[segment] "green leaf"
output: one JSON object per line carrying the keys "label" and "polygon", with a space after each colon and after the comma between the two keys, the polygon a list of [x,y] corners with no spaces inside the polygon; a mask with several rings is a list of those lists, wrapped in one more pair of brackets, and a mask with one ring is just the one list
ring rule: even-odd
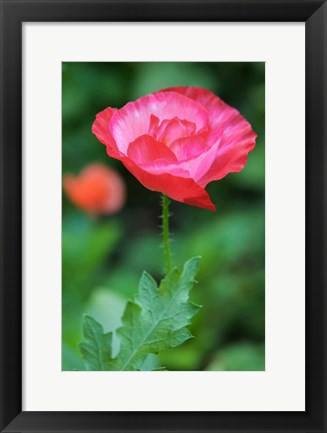
{"label": "green leaf", "polygon": [[111,355],[112,333],[103,333],[103,327],[90,316],[85,316],[84,321],[84,332],[85,342],[80,344],[80,348],[84,361],[87,370],[102,371],[111,370]]}
{"label": "green leaf", "polygon": [[199,257],[196,257],[185,263],[182,274],[175,268],[162,280],[159,287],[150,274],[144,272],[140,280],[138,292],[133,301],[128,303],[123,314],[122,325],[117,331],[117,335],[120,341],[120,350],[116,357],[112,358],[110,349],[111,345],[111,334],[103,334],[102,326],[89,317],[85,318],[84,327],[84,333],[87,343],[82,343],[81,348],[88,369],[97,370],[140,370],[148,354],[157,354],[163,350],[176,347],[192,337],[187,327],[191,322],[191,318],[196,314],[200,307],[188,302],[189,293],[195,281],[195,277],[199,268]]}

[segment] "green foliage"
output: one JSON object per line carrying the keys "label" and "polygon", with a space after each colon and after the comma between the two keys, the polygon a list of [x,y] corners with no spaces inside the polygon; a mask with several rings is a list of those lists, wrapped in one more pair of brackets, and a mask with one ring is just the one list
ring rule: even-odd
{"label": "green foliage", "polygon": [[140,280],[138,291],[133,302],[128,302],[122,318],[122,326],[116,331],[120,342],[120,350],[116,357],[112,357],[112,332],[104,333],[103,327],[90,316],[86,316],[84,320],[84,335],[85,341],[81,343],[80,348],[87,370],[140,370],[149,353],[156,354],[163,350],[173,348],[182,344],[192,336],[187,327],[191,323],[191,319],[198,311],[199,307],[189,302],[189,293],[195,281],[195,277],[199,268],[199,258],[197,257],[186,262],[181,273],[174,267],[161,282],[159,287],[150,274],[144,272]]}
{"label": "green foliage", "polygon": [[[80,354],[78,344],[81,339],[80,324],[82,311],[93,312],[90,303],[98,294],[97,287],[101,287],[102,279],[102,273],[110,269],[105,262],[117,245],[122,235],[121,226],[117,220],[104,221],[93,219],[79,212],[66,214],[62,225],[62,285],[63,289],[62,310],[63,360],[62,365],[63,370],[81,370]],[[95,314],[96,319],[99,314]]]}
{"label": "green foliage", "polygon": [[84,332],[85,342],[81,343],[80,348],[87,370],[101,371],[112,370],[111,366],[112,364],[111,352],[112,338],[112,333],[103,333],[103,327],[90,316],[85,316],[84,323]]}
{"label": "green foliage", "polygon": [[237,370],[258,371],[265,371],[265,364],[264,345],[258,344],[250,344],[245,342],[243,343],[231,345],[217,353],[213,358],[207,369],[213,371],[233,371]]}
{"label": "green foliage", "polygon": [[186,62],[145,62],[143,65],[141,70],[137,71],[134,84],[134,88],[131,94],[131,99],[136,99],[148,93],[157,91],[159,89],[177,86],[185,86],[190,85],[208,88],[215,86],[217,79],[212,71],[200,63],[195,64]]}
{"label": "green foliage", "polygon": [[62,229],[62,246],[63,254],[62,261],[63,285],[68,286],[77,285],[79,292],[85,283],[97,270],[100,267],[106,256],[115,246],[120,236],[120,226],[114,221],[98,224],[87,217],[79,213],[78,217],[67,218],[64,222]]}

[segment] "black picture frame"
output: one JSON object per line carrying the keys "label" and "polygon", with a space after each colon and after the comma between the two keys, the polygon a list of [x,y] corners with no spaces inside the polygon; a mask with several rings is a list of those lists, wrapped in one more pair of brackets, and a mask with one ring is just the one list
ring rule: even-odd
{"label": "black picture frame", "polygon": [[[327,321],[326,284],[326,65],[327,4],[325,0],[190,0],[164,1],[56,0],[1,0],[1,167],[0,171],[1,187],[1,288],[1,317],[0,397],[1,405],[0,432],[205,432],[327,432],[327,382],[326,368],[327,364],[326,325]],[[22,412],[22,188],[22,22],[35,22],[159,21],[228,22],[305,22],[306,73],[306,235],[306,412]]]}

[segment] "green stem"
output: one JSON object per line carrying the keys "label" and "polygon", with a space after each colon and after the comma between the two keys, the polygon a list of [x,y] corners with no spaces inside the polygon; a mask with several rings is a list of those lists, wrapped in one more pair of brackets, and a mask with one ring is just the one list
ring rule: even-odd
{"label": "green stem", "polygon": [[171,260],[170,242],[169,235],[169,198],[165,195],[163,193],[162,198],[162,206],[163,210],[162,215],[162,219],[163,239],[164,253],[165,257],[166,267],[167,274],[171,269],[171,265],[172,267]]}

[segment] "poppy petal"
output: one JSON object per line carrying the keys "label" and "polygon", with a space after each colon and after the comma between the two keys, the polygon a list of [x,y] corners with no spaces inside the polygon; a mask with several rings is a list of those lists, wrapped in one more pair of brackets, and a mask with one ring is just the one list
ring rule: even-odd
{"label": "poppy petal", "polygon": [[160,122],[166,119],[172,119],[176,117],[182,120],[186,119],[187,121],[192,122],[196,125],[197,130],[205,128],[208,121],[208,114],[205,108],[195,101],[176,92],[166,92],[147,95],[127,104],[117,112],[110,122],[110,132],[115,141],[120,152],[126,155],[128,146],[139,137],[148,134],[151,119],[151,115],[157,117]]}
{"label": "poppy petal", "polygon": [[[160,192],[177,201],[207,209],[212,210],[216,209],[214,205],[211,201],[208,193],[191,178],[180,177],[169,173],[161,173],[157,174],[146,171],[128,158],[123,158],[122,161],[126,168],[139,180],[142,185],[151,190]],[[177,184],[179,188],[175,188]]]}
{"label": "poppy petal", "polygon": [[116,145],[115,141],[112,136],[109,129],[110,123],[114,114],[118,112],[118,109],[108,107],[104,110],[100,112],[96,115],[96,119],[92,126],[92,132],[98,139],[102,144],[106,145],[108,155],[114,157],[120,154]]}

